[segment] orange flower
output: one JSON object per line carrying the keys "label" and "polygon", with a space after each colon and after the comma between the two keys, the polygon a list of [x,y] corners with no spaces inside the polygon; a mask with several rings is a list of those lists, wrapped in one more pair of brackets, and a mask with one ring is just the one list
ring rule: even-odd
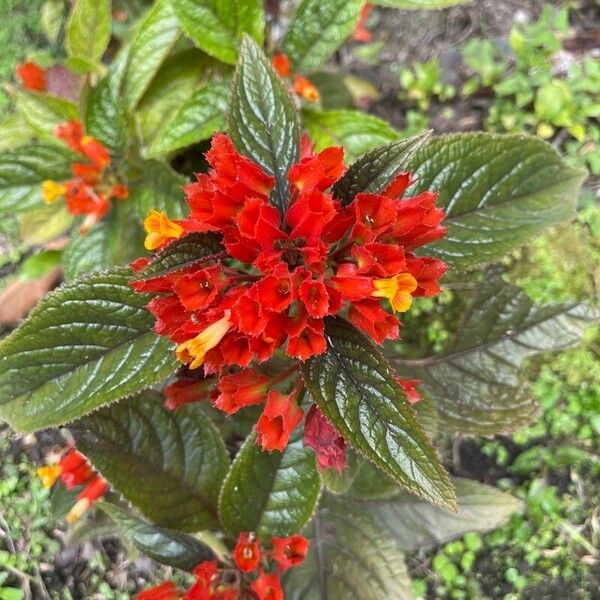
{"label": "orange flower", "polygon": [[222,318],[214,322],[205,329],[197,336],[178,345],[176,349],[176,355],[179,360],[185,364],[188,364],[190,369],[194,369],[201,366],[208,351],[217,346],[230,329],[231,325],[230,317],[231,313],[227,310]]}
{"label": "orange flower", "polygon": [[42,92],[47,89],[46,70],[42,68],[34,62],[27,61],[17,66],[16,71],[16,75],[21,81],[23,86],[26,90]]}
{"label": "orange flower", "polygon": [[371,13],[373,8],[371,4],[367,2],[363,7],[360,13],[358,21],[353,32],[353,37],[356,41],[363,42],[367,42],[371,41],[372,37],[372,33],[366,26],[366,22]]}
{"label": "orange flower", "polygon": [[182,236],[184,232],[183,227],[174,221],[170,220],[164,212],[158,211],[152,209],[144,221],[144,227],[148,235],[146,236],[144,245],[147,250],[154,250],[161,247],[170,241],[178,238]]}
{"label": "orange flower", "polygon": [[287,77],[291,74],[290,65],[290,61],[286,54],[279,53],[274,55],[272,62],[273,67],[278,74],[282,77]]}
{"label": "orange flower", "polygon": [[320,97],[319,91],[310,80],[300,75],[295,75],[294,80],[294,84],[293,88],[296,93],[303,98],[309,102],[314,103],[318,101]]}
{"label": "orange flower", "polygon": [[276,390],[270,390],[264,410],[256,425],[257,436],[256,441],[264,450],[276,450],[283,451],[287,445],[290,436],[292,432],[302,420],[304,415],[302,409],[296,404],[296,394],[285,395]]}

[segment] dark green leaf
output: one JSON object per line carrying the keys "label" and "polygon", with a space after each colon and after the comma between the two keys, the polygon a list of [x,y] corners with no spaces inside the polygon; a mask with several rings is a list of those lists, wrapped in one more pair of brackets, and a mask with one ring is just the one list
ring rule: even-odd
{"label": "dark green leaf", "polygon": [[396,483],[371,463],[365,461],[359,467],[351,487],[348,491],[348,495],[354,498],[365,500],[378,500],[385,499],[399,495],[399,488]]}
{"label": "dark green leaf", "polygon": [[65,284],[44,298],[32,312],[27,320],[0,344],[0,415],[19,431],[31,431],[46,427],[63,424],[96,408],[139,391],[164,379],[177,368],[178,363],[174,356],[171,343],[153,333],[154,318],[144,309],[150,296],[133,292],[129,285],[131,270],[123,267],[92,274]]}
{"label": "dark green leaf", "polygon": [[402,375],[423,380],[422,389],[435,401],[440,417],[440,425],[455,431],[487,434],[513,430],[529,421],[536,413],[537,407],[526,386],[519,381],[518,373],[525,359],[540,352],[564,350],[578,343],[585,328],[600,316],[599,311],[589,304],[573,302],[542,306],[534,305],[524,292],[515,286],[505,284],[499,278],[482,284],[480,292],[471,305],[455,339],[441,355],[417,360],[392,360],[393,364]]}
{"label": "dark green leaf", "polygon": [[223,250],[220,235],[211,233],[193,233],[171,243],[155,255],[151,263],[135,275],[134,279],[149,279],[162,276],[180,271],[198,263],[211,260]]}
{"label": "dark green leaf", "polygon": [[385,189],[395,176],[408,169],[409,162],[415,153],[424,143],[429,136],[429,131],[421,134],[390,143],[369,152],[353,163],[341,179],[334,185],[333,190],[335,197],[341,199],[344,204],[350,203],[358,192],[365,192],[378,193]]}
{"label": "dark green leaf", "polygon": [[222,523],[232,533],[236,534],[242,531],[255,531],[259,536],[280,535],[288,535],[299,531],[311,517],[316,507],[320,490],[320,482],[316,467],[314,453],[302,445],[302,436],[296,435],[283,452],[264,452],[255,443],[254,432],[246,440],[238,453],[224,482],[219,499],[219,512]]}
{"label": "dark green leaf", "polygon": [[180,107],[172,120],[167,123],[157,134],[148,152],[151,157],[162,156],[211,137],[216,132],[225,128],[225,113],[228,104],[229,90],[225,85],[215,85],[208,85],[196,91],[190,99]]}
{"label": "dark green leaf", "polygon": [[364,508],[348,499],[327,496],[323,499],[317,513],[304,531],[310,542],[309,552],[303,564],[286,572],[283,581],[286,600],[410,600],[412,596],[410,589],[410,578],[402,556],[398,550],[392,537],[384,531]]}
{"label": "dark green leaf", "polygon": [[65,272],[65,279],[71,279],[89,272],[117,265],[127,264],[144,254],[143,241],[144,236],[141,224],[137,218],[137,210],[134,204],[130,202],[117,202],[110,213],[90,230],[87,234],[81,235],[76,229],[72,235],[71,240],[64,252],[63,261]]}
{"label": "dark green leaf", "polygon": [[142,178],[131,185],[130,192],[131,203],[136,206],[140,219],[147,217],[151,209],[164,212],[172,219],[182,218],[187,215],[188,211],[184,196],[183,187],[188,182],[186,178],[175,171],[166,163],[156,160],[150,160],[143,163],[142,169],[143,173]]}
{"label": "dark green leaf", "polygon": [[161,65],[173,47],[180,35],[179,23],[169,0],[158,0],[138,25],[129,50],[123,85],[123,101],[126,112],[130,112],[134,109],[153,79]]}
{"label": "dark green leaf", "polygon": [[326,111],[304,110],[303,115],[303,122],[318,151],[330,146],[343,146],[346,152],[346,158],[352,160],[368,151],[387,143],[398,139],[399,135],[387,122],[375,116],[352,110],[338,110]]}
{"label": "dark green leaf", "polygon": [[320,103],[323,110],[348,109],[353,109],[355,105],[353,97],[345,83],[345,79],[342,73],[325,71],[320,71],[311,73],[310,80],[318,89],[320,96]]}
{"label": "dark green leaf", "polygon": [[325,333],[328,343],[327,351],[306,361],[302,369],[305,384],[325,416],[334,424],[350,445],[382,469],[402,486],[430,502],[450,508],[455,507],[455,497],[447,475],[440,463],[436,452],[424,432],[381,352],[369,339],[341,318],[328,318]]}
{"label": "dark green leaf", "polygon": [[132,541],[136,548],[157,562],[190,572],[199,564],[204,561],[217,559],[215,553],[207,546],[194,537],[174,530],[158,527],[147,522],[113,504],[102,502],[101,507],[119,526],[127,538]]}
{"label": "dark green leaf", "polygon": [[71,177],[71,163],[77,158],[71,151],[61,146],[46,144],[37,145],[20,148],[12,152],[3,153],[0,157],[0,214],[12,214],[43,206],[42,189],[42,182],[47,179],[62,181]]}
{"label": "dark green leaf", "polygon": [[458,512],[450,512],[430,505],[410,496],[402,495],[395,499],[365,503],[364,507],[395,540],[400,550],[404,552],[413,551],[420,548],[442,544],[454,538],[459,537],[470,531],[486,532],[500,526],[509,516],[522,508],[523,503],[512,495],[502,492],[495,488],[467,479],[453,478],[458,500]]}
{"label": "dark green leaf", "polygon": [[217,506],[218,493],[229,464],[224,443],[218,431],[197,406],[187,405],[172,412],[162,407],[163,396],[154,392],[143,392],[135,397],[98,411],[74,423],[70,427],[76,438],[78,447],[110,483],[148,518],[158,525],[188,531],[218,528]]}
{"label": "dark green leaf", "polygon": [[112,25],[111,4],[110,0],[75,0],[67,28],[66,37],[66,46],[69,57],[89,64],[91,70],[100,60],[109,43]]}
{"label": "dark green leaf", "polygon": [[173,4],[178,17],[185,32],[193,40],[196,45],[207,53],[226,63],[235,64],[237,57],[237,48],[244,33],[249,35],[262,45],[264,34],[265,19],[261,0],[173,0]]}
{"label": "dark green leaf", "polygon": [[581,184],[585,177],[585,172],[568,166],[551,146],[537,138],[518,135],[498,135],[482,133],[445,135],[431,140],[410,160],[409,169],[415,173],[416,183],[407,191],[406,196],[426,190],[439,190],[438,206],[446,210],[447,216],[444,223],[450,228],[445,238],[426,248],[427,254],[436,256],[453,265],[464,267],[490,261],[502,256],[515,247],[528,241],[544,228],[572,217]]}
{"label": "dark green leaf", "polygon": [[284,52],[289,56],[295,71],[305,73],[322,65],[349,36],[352,32],[357,22],[364,0],[329,0],[325,3],[321,0],[302,0],[283,39],[282,46]]}
{"label": "dark green leaf", "polygon": [[241,44],[240,59],[234,77],[228,117],[229,132],[238,150],[256,162],[267,172],[275,176],[275,188],[273,194],[274,203],[283,214],[289,202],[290,195],[287,173],[289,169],[299,158],[300,123],[298,114],[290,95],[262,51],[252,39],[246,36]]}
{"label": "dark green leaf", "polygon": [[123,108],[121,102],[118,78],[113,71],[102,80],[98,84],[89,95],[86,112],[86,129],[87,133],[102,142],[110,151],[113,157],[121,155],[125,150],[127,142],[127,125]]}

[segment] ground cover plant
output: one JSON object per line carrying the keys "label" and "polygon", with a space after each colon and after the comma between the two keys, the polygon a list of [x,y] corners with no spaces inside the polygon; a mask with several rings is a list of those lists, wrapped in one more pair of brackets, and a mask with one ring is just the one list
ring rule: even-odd
{"label": "ground cover plant", "polygon": [[[496,583],[470,580],[468,575],[484,547],[494,562],[494,538],[478,537],[524,507],[519,497],[447,471],[439,452],[448,436],[518,433],[523,446],[540,434],[521,429],[537,415],[547,371],[531,391],[522,368],[540,354],[576,346],[599,315],[589,288],[575,298],[525,293],[520,247],[548,229],[572,221],[586,171],[537,137],[483,133],[402,136],[382,119],[338,104],[347,83],[320,70],[347,38],[367,39],[369,11],[361,2],[304,0],[289,9],[257,2],[166,0],[131,4],[76,0],[68,12],[62,2],[51,3],[65,47],[65,63],[42,65],[29,59],[17,67],[17,82],[7,86],[17,112],[6,119],[0,168],[0,208],[15,244],[8,259],[36,278],[62,265],[64,282],[42,299],[21,325],[0,342],[0,417],[23,435],[60,426],[63,436],[38,472],[44,486],[63,499],[61,517],[74,524],[95,509],[140,552],[189,576],[163,571],[164,581],[139,593],[137,598],[411,598],[431,586],[435,596],[465,597],[470,585],[497,594]],[[524,536],[559,504],[557,493],[532,479],[520,487],[532,525],[516,516],[497,535]],[[534,442],[510,468],[525,474],[533,461],[571,460],[588,468],[590,447],[545,454]],[[404,555],[459,537],[431,558],[434,575],[426,578],[411,566],[412,586]],[[518,560],[538,565],[539,553],[533,540],[522,556],[500,563],[516,593],[524,588]],[[501,446],[485,441],[481,451],[503,463]],[[574,544],[587,550],[595,543],[578,530],[570,535]],[[38,251],[40,244],[62,235],[62,246]],[[585,413],[598,400],[580,395],[577,404]],[[562,516],[541,537],[567,527]],[[594,440],[594,422],[590,422],[581,439]],[[28,563],[14,568],[29,582]],[[138,15],[132,26],[122,15]]]}

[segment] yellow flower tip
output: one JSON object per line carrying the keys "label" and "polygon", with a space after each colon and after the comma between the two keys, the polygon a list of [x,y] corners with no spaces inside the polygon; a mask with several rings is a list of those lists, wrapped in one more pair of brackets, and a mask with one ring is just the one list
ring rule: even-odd
{"label": "yellow flower tip", "polygon": [[93,139],[92,137],[88,135],[84,135],[81,139],[81,142],[80,142],[82,146],[87,146]]}
{"label": "yellow flower tip", "polygon": [[195,369],[199,367],[203,364],[206,353],[213,348],[217,346],[230,329],[231,325],[230,317],[232,312],[226,310],[223,317],[210,325],[197,336],[178,345],[176,349],[176,357],[183,363],[188,365],[190,369]]}
{"label": "yellow flower tip", "polygon": [[46,465],[38,468],[36,472],[41,481],[44,488],[49,489],[53,486],[57,479],[60,475],[62,471],[61,466],[57,464],[55,465]]}
{"label": "yellow flower tip", "polygon": [[376,297],[387,298],[390,302],[394,312],[406,312],[410,307],[412,303],[412,293],[416,290],[418,285],[416,279],[409,273],[402,273],[393,277],[382,279],[373,279],[373,285],[375,289],[371,292],[371,296]]}
{"label": "yellow flower tip", "polygon": [[42,190],[44,202],[48,204],[51,204],[61,197],[64,196],[67,190],[67,186],[52,180],[45,180],[42,184]]}
{"label": "yellow flower tip", "polygon": [[184,231],[183,227],[174,221],[170,220],[164,212],[160,212],[152,209],[149,214],[144,220],[144,227],[148,235],[146,236],[144,245],[147,250],[155,250],[170,240],[179,238],[183,235]]}
{"label": "yellow flower tip", "polygon": [[72,524],[79,520],[84,513],[88,510],[92,503],[90,499],[84,497],[77,501],[73,506],[67,515],[66,519],[69,524]]}

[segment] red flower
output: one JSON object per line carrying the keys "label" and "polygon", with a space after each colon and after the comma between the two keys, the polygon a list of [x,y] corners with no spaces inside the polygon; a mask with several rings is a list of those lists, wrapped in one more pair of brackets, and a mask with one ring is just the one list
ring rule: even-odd
{"label": "red flower", "polygon": [[158,585],[143,591],[136,595],[136,600],[179,600],[181,597],[181,593],[177,588],[174,582],[170,581],[166,581]]}
{"label": "red flower", "polygon": [[266,399],[269,378],[255,369],[246,369],[234,374],[221,377],[218,384],[219,395],[214,402],[215,407],[228,413],[233,414],[242,408],[261,403]]}
{"label": "red flower", "polygon": [[258,543],[254,534],[243,532],[240,533],[235,547],[233,553],[233,558],[236,565],[242,572],[250,572],[256,569],[260,561],[261,555]]}
{"label": "red flower", "polygon": [[93,502],[102,497],[108,490],[108,482],[98,475],[94,475],[83,490],[76,496],[76,502],[67,514],[66,519],[69,523],[73,523],[79,519],[91,506]]}
{"label": "red flower", "polygon": [[300,75],[295,75],[293,89],[299,96],[303,98],[309,102],[314,103],[318,101],[320,97],[319,91],[310,80]]}
{"label": "red flower", "polygon": [[251,585],[252,590],[257,594],[259,600],[283,600],[284,598],[283,592],[278,574],[274,573],[269,574],[263,571],[255,581]]}
{"label": "red flower", "polygon": [[326,340],[324,334],[324,325],[322,320],[309,318],[306,322],[306,326],[296,335],[290,336],[287,347],[287,353],[291,356],[304,361],[308,360],[312,356],[320,354],[326,351]]}
{"label": "red flower", "polygon": [[55,136],[59,139],[63,141],[72,149],[76,152],[81,153],[81,143],[84,133],[83,125],[77,121],[72,120],[58,125],[56,126],[55,132]]}
{"label": "red flower", "polygon": [[272,60],[272,65],[273,67],[280,77],[287,77],[291,74],[290,63],[289,58],[284,54],[275,54]]}
{"label": "red flower", "polygon": [[61,470],[60,475],[60,479],[67,489],[71,489],[88,481],[92,475],[93,471],[86,457],[75,449],[71,449],[60,459],[59,465]]}
{"label": "red flower", "polygon": [[183,306],[188,310],[200,310],[210,305],[215,299],[217,295],[227,282],[227,278],[221,265],[218,264],[213,266],[182,275],[176,282],[174,286],[174,291],[178,296]]}
{"label": "red flower", "polygon": [[349,309],[348,313],[348,317],[351,322],[366,333],[378,343],[381,344],[387,339],[397,339],[399,335],[400,322],[395,316],[391,315],[385,311],[377,300],[373,299],[367,299],[353,303]]}
{"label": "red flower", "polygon": [[304,445],[311,448],[315,451],[318,466],[320,469],[333,468],[339,472],[343,471],[346,465],[346,459],[345,440],[331,423],[324,416],[316,404],[312,404],[307,414],[305,423],[304,434]]}
{"label": "red flower", "polygon": [[447,265],[443,262],[439,260],[425,257],[422,258],[410,257],[407,260],[407,269],[417,281],[417,287],[413,294],[415,296],[434,296],[440,293],[440,289],[439,281],[447,269]]}
{"label": "red flower", "polygon": [[401,386],[410,404],[415,404],[421,400],[421,396],[416,388],[422,381],[418,379],[408,379],[396,378],[396,382]]}
{"label": "red flower", "polygon": [[267,397],[267,401],[263,412],[256,425],[257,436],[256,441],[263,449],[268,451],[275,450],[283,451],[287,445],[291,433],[303,419],[303,410],[297,406],[295,394],[285,395],[276,390],[270,390]]}
{"label": "red flower", "polygon": [[17,66],[16,70],[16,74],[21,81],[23,86],[27,90],[41,92],[46,91],[47,85],[46,69],[44,69],[34,62],[28,61]]}
{"label": "red flower", "polygon": [[441,238],[446,234],[447,230],[441,223],[446,214],[435,206],[438,194],[434,192],[424,192],[418,196],[403,200],[398,203],[398,211],[392,232],[392,236],[396,243],[402,244],[406,249],[411,250]]}
{"label": "red flower", "polygon": [[200,402],[208,397],[208,384],[206,380],[188,379],[190,380],[179,380],[168,386],[164,390],[164,394],[166,399],[164,403],[164,407],[170,410],[174,410],[186,404]]}
{"label": "red flower", "polygon": [[271,539],[273,549],[270,554],[271,558],[278,563],[280,569],[283,571],[301,564],[305,558],[309,548],[309,541],[304,537],[300,535],[293,535],[285,538],[273,536]]}
{"label": "red flower", "polygon": [[354,29],[353,33],[353,37],[356,41],[365,43],[371,41],[372,37],[372,32],[366,28],[366,22],[371,13],[373,8],[371,4],[367,2],[362,8],[359,17],[359,19]]}
{"label": "red flower", "polygon": [[344,150],[340,147],[330,147],[322,151],[315,155],[310,155],[304,158],[298,163],[290,168],[288,174],[288,178],[292,185],[300,191],[307,191],[314,190],[323,191],[330,187],[335,181],[343,175],[346,169],[343,161],[344,157]]}

